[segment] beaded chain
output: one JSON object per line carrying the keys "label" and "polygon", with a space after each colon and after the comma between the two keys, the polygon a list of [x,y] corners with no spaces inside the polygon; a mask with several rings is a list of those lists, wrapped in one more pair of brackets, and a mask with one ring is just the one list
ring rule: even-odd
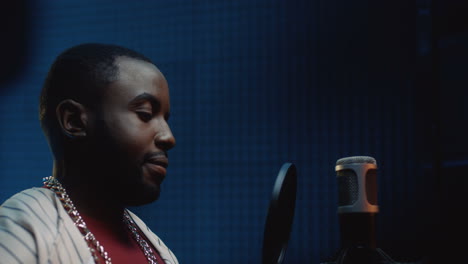
{"label": "beaded chain", "polygon": [[157,264],[157,261],[152,249],[145,239],[143,239],[138,231],[138,228],[126,210],[124,216],[124,221],[127,225],[143,252],[147,259],[150,264]]}
{"label": "beaded chain", "polygon": [[[96,263],[100,263],[99,255],[103,258],[105,264],[112,264],[111,258],[104,248],[89,229],[67,193],[66,190],[56,178],[50,176],[44,178],[43,181],[47,188],[55,192],[67,213],[69,214],[76,226],[84,237],[85,240]],[[157,264],[156,258],[151,248],[144,238],[142,238],[138,231],[138,227],[130,216],[127,210],[125,210],[123,220],[131,232],[134,238],[150,264]]]}

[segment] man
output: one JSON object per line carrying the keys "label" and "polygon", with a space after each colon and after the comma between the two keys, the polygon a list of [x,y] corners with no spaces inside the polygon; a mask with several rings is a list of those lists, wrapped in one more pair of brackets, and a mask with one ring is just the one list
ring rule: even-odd
{"label": "man", "polygon": [[58,56],[51,67],[44,84],[40,98],[40,121],[54,158],[52,176],[44,179],[44,186],[25,190],[8,199],[0,208],[0,263],[133,263],[178,263],[176,257],[156,235],[135,215],[126,208],[150,203],[158,199],[162,182],[165,176],[168,163],[167,151],[175,146],[175,139],[168,125],[170,109],[168,84],[164,76],[149,59],[134,51],[121,46],[91,43],[72,47]]}

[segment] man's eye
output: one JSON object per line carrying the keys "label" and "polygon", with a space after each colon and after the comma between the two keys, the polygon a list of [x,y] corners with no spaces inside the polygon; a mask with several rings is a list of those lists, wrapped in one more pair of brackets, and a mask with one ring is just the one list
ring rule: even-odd
{"label": "man's eye", "polygon": [[139,111],[140,112],[136,112],[138,116],[142,121],[147,122],[151,120],[152,118],[152,113],[147,112],[143,112]]}

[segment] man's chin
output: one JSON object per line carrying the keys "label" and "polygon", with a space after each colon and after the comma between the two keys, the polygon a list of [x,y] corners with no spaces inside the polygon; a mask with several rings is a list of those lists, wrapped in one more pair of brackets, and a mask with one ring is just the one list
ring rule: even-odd
{"label": "man's chin", "polygon": [[121,197],[124,199],[124,204],[127,206],[139,206],[148,204],[153,202],[159,199],[160,193],[160,188],[161,187],[152,185],[153,186],[144,186],[141,188],[137,188],[130,191],[124,192],[126,193],[125,197]]}

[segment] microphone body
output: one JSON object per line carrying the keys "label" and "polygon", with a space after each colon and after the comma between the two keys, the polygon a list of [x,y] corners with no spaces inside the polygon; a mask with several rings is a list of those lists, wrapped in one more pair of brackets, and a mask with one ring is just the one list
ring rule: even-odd
{"label": "microphone body", "polygon": [[338,212],[340,228],[341,245],[343,248],[351,246],[368,247],[374,249],[376,248],[375,219],[379,209],[377,202],[377,164],[375,158],[364,156],[357,156],[339,159],[336,163],[335,170],[337,174],[338,192]]}
{"label": "microphone body", "polygon": [[377,162],[373,157],[365,156],[355,156],[338,159],[335,167],[338,189],[338,207],[337,211],[339,219],[341,248],[333,259],[322,263],[327,264],[390,264],[397,263],[381,250],[377,247],[376,238],[376,216],[379,211],[377,191]]}

